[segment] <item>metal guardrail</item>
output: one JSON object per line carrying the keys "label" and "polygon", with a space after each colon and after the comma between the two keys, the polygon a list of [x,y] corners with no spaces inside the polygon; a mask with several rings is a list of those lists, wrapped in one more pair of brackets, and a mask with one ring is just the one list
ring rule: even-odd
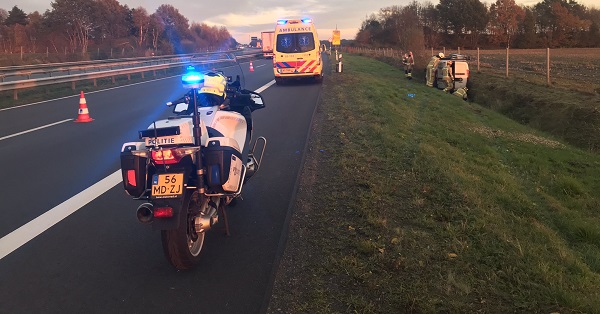
{"label": "metal guardrail", "polygon": [[244,54],[244,50],[238,50],[226,52],[215,52],[199,53],[180,55],[172,55],[157,57],[151,57],[129,58],[73,62],[40,64],[19,66],[0,67],[0,82],[4,82],[5,77],[21,76],[31,80],[31,76],[35,74],[46,74],[50,76],[57,72],[67,72],[70,76],[71,72],[80,71],[96,70],[104,68],[113,69],[116,67],[122,67],[126,66],[131,67],[147,64],[148,65],[181,62],[198,58],[210,59],[211,56],[226,53],[231,53],[235,55]]}
{"label": "metal guardrail", "polygon": [[[115,62],[97,63],[86,65],[79,64],[71,66],[58,66],[55,64],[42,65],[38,67],[27,66],[19,70],[7,71],[3,68],[0,68],[0,82],[4,82],[4,79],[8,77],[26,77],[31,80],[31,76],[37,74],[45,74],[51,78],[55,73],[60,72],[60,75],[65,75],[64,73],[71,75],[72,72],[76,72],[97,71],[101,69],[113,69],[119,67],[121,68],[126,67],[133,67],[156,64],[164,64],[178,62],[183,62],[187,59],[183,57],[181,58],[163,58],[154,60],[124,61]],[[32,69],[26,69],[30,67]]]}
{"label": "metal guardrail", "polygon": [[[218,66],[220,64],[235,62],[235,60],[230,58],[220,59],[201,60],[200,58],[197,58],[184,61],[170,63],[113,70],[86,73],[34,79],[20,80],[10,82],[4,82],[0,83],[0,92],[5,91],[14,90],[13,99],[18,100],[18,90],[28,88],[36,87],[72,82],[72,88],[75,89],[75,82],[83,80],[94,80],[94,85],[96,85],[96,79],[109,77],[113,77],[113,83],[117,75],[128,75],[136,73],[142,73],[147,72],[161,70],[165,70],[169,68],[181,67],[193,64],[198,64]],[[251,58],[262,53],[254,52],[252,54],[236,56],[237,59]]]}

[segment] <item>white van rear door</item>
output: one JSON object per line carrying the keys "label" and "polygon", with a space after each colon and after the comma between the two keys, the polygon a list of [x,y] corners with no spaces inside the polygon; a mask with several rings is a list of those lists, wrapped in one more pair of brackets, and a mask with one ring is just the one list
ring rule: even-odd
{"label": "white van rear door", "polygon": [[466,62],[454,62],[454,71],[455,89],[466,87],[467,82],[469,74],[469,70],[468,63]]}

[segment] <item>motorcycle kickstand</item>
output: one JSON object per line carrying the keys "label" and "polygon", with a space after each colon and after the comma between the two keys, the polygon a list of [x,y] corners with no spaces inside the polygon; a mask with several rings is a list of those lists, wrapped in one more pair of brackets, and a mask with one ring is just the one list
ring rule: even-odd
{"label": "motorcycle kickstand", "polygon": [[219,209],[221,212],[222,213],[225,226],[224,225],[224,230],[226,234],[226,236],[230,236],[230,234],[228,220],[226,209],[226,206],[222,200],[219,205]]}

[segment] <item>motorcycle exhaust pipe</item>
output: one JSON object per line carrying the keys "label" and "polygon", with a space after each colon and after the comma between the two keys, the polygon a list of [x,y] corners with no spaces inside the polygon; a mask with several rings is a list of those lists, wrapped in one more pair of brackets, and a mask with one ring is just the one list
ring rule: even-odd
{"label": "motorcycle exhaust pipe", "polygon": [[205,232],[211,229],[212,226],[218,222],[218,217],[217,212],[218,202],[217,204],[210,202],[206,210],[199,215],[200,216],[195,217],[195,229],[197,234]]}
{"label": "motorcycle exhaust pipe", "polygon": [[153,218],[153,205],[150,203],[144,203],[138,207],[136,212],[137,218],[140,222],[144,224],[148,224],[152,222]]}

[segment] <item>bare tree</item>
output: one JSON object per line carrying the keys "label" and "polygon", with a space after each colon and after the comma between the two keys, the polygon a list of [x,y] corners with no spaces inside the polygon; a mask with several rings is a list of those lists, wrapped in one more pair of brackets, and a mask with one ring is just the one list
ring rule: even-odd
{"label": "bare tree", "polygon": [[150,17],[147,12],[143,7],[139,7],[132,10],[132,17],[134,26],[136,30],[137,41],[138,47],[142,47],[146,39],[150,24]]}
{"label": "bare tree", "polygon": [[490,29],[494,36],[492,37],[495,42],[502,43],[509,47],[513,36],[518,31],[519,23],[524,19],[525,13],[523,9],[516,4],[514,0],[498,0],[490,6]]}

